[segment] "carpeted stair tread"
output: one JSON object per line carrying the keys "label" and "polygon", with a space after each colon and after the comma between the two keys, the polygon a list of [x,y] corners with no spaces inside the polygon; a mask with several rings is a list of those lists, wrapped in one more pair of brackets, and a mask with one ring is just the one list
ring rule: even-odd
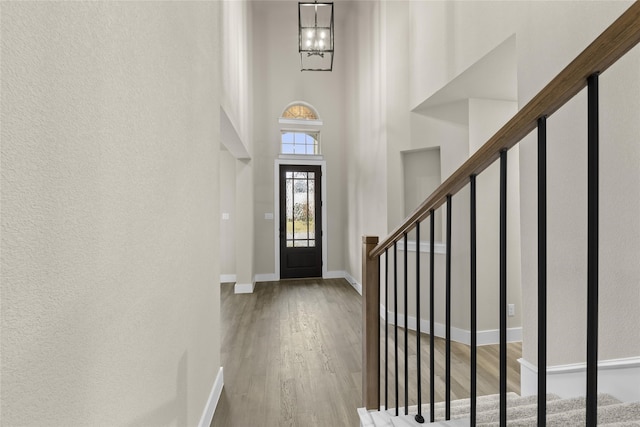
{"label": "carpeted stair tread", "polygon": [[[476,409],[477,413],[499,409],[500,394],[494,394],[492,395],[478,396],[477,399]],[[470,398],[451,401],[451,419],[457,419],[467,417],[470,411]],[[532,404],[537,402],[537,396],[530,396],[522,397],[510,391],[507,395],[508,407],[515,407]],[[435,403],[435,419],[445,419],[445,401]],[[430,404],[422,404],[422,413],[427,419],[430,414]],[[547,401],[558,400],[561,398],[554,394],[547,394]],[[408,414],[417,414],[417,406],[413,405],[408,408]],[[394,407],[386,411],[389,415],[395,416],[396,412]],[[405,415],[404,407],[400,407],[398,413],[400,416]]]}
{"label": "carpeted stair tread", "polygon": [[[553,426],[557,427],[566,426],[583,426],[585,421],[585,398],[570,398],[553,401],[547,403],[547,426]],[[512,427],[524,427],[535,426],[537,422],[537,403],[532,405],[524,406],[517,408],[507,408],[508,425]],[[611,414],[621,410],[623,404],[619,400],[612,396],[607,394],[600,394],[598,397],[598,406],[599,420],[598,424],[601,424],[601,417]],[[499,414],[496,410],[495,412],[478,414],[477,419],[479,426],[488,427],[495,427],[499,426]],[[614,414],[613,421],[624,421],[632,418],[617,419]],[[603,422],[607,422],[608,418],[602,418]]]}
{"label": "carpeted stair tread", "polygon": [[[477,396],[476,413],[478,414],[484,412],[499,410],[500,398],[500,394]],[[451,418],[452,420],[465,418],[469,416],[470,408],[470,399],[459,399],[451,402]],[[522,397],[513,392],[507,393],[508,408],[514,408],[533,404],[537,404],[537,396],[528,396]],[[435,405],[435,420],[445,420],[445,402],[437,402]],[[425,403],[422,407],[422,413],[425,418],[429,418],[430,414],[430,405]],[[561,399],[558,395],[552,394],[547,394],[547,401],[549,402]],[[417,414],[417,406],[413,405],[408,408],[408,414],[413,415]],[[389,416],[394,417],[396,413],[395,407],[385,411]],[[400,407],[398,411],[399,416],[405,416],[404,407]]]}
{"label": "carpeted stair tread", "polygon": [[602,424],[601,427],[639,427],[640,425],[640,419],[635,421],[617,422]]}
{"label": "carpeted stair tread", "polygon": [[[520,407],[527,407],[531,405],[537,405],[537,395],[520,397],[520,396],[513,394],[513,396],[509,395],[507,399],[507,409],[511,408],[512,411]],[[495,395],[498,397],[493,400],[487,400],[483,402],[478,402],[476,408],[476,414],[479,414],[489,412],[498,412],[500,407],[500,402],[499,395]],[[470,412],[470,402],[465,406],[460,405],[455,408],[452,405],[451,412],[451,418],[454,419],[468,417]],[[547,394],[547,402],[557,401],[561,399],[558,395],[552,394]],[[436,418],[444,418],[445,413],[444,409],[439,413],[436,409]]]}
{"label": "carpeted stair tread", "polygon": [[[607,425],[613,423],[628,422],[636,423],[631,425],[640,426],[640,402],[632,403],[620,403],[598,407],[598,426]],[[575,426],[583,426],[586,421],[586,412],[584,407],[576,410],[565,413],[559,413],[548,415],[547,426],[552,427]]]}
{"label": "carpeted stair tread", "polygon": [[[636,427],[640,426],[640,403],[635,402],[633,403],[622,403],[609,405],[598,408],[598,426],[617,427]],[[585,425],[586,412],[583,406],[582,408],[555,414],[547,414],[546,426],[550,427],[581,427]],[[517,420],[508,420],[508,427],[529,427],[536,426],[537,422],[536,416]],[[498,422],[486,424],[478,424],[485,427],[492,426],[490,427],[499,426]]]}
{"label": "carpeted stair tread", "polygon": [[[623,403],[611,395],[605,394],[598,394],[598,426],[615,427],[640,427],[640,402],[628,403]],[[585,409],[585,397],[562,399],[556,395],[550,394],[547,398],[547,427],[563,427],[584,426],[586,414]],[[520,397],[513,393],[509,393],[507,405],[508,427],[532,427],[537,425],[537,396]],[[409,415],[404,415],[404,406],[399,411],[400,416],[395,417],[395,409],[378,412],[367,412],[361,413],[362,427],[412,427],[421,426],[413,419],[418,407],[414,405],[409,407]],[[489,427],[499,427],[499,395],[477,397],[477,420],[478,426]],[[468,422],[469,412],[469,399],[462,399],[451,402],[451,422]],[[436,426],[439,421],[448,426],[447,422],[443,422],[444,418],[444,402],[437,402],[436,407]],[[430,417],[429,405],[423,405],[422,413],[426,420]]]}

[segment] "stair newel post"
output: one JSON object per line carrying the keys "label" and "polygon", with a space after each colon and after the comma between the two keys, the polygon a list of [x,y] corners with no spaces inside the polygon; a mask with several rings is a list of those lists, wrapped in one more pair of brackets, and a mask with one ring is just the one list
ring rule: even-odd
{"label": "stair newel post", "polygon": [[378,236],[363,236],[362,267],[362,309],[363,321],[362,332],[363,354],[363,382],[362,386],[363,404],[367,409],[380,409],[380,318],[379,313],[380,303],[379,256],[372,257],[368,256],[378,243]]}

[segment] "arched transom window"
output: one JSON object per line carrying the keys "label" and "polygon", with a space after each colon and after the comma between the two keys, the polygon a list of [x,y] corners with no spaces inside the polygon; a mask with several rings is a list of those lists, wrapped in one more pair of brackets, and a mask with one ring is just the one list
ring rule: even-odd
{"label": "arched transom window", "polygon": [[322,126],[322,121],[314,107],[301,101],[297,101],[288,105],[283,112],[279,120],[281,127],[281,146],[280,153],[283,155],[320,155],[320,129]]}
{"label": "arched transom window", "polygon": [[310,108],[308,106],[300,104],[295,104],[288,107],[283,113],[282,118],[287,119],[295,119],[314,120],[318,120],[317,114]]}

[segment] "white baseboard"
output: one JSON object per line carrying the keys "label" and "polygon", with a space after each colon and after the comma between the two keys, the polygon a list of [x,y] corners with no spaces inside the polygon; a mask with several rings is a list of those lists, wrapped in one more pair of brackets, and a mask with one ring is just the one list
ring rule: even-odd
{"label": "white baseboard", "polygon": [[220,277],[220,283],[235,283],[236,281],[236,275],[234,274],[221,274]]}
{"label": "white baseboard", "polygon": [[219,399],[221,395],[224,384],[223,367],[220,367],[217,376],[215,380],[208,400],[206,404],[198,426],[201,427],[210,427]]}
{"label": "white baseboard", "polygon": [[[617,359],[598,361],[598,392],[610,394],[624,402],[631,402],[640,401],[640,361],[640,357]],[[586,396],[586,363],[576,364],[547,366],[547,392],[556,394],[564,398]],[[537,367],[524,359],[517,359],[521,367],[521,395],[525,396],[537,394]]]}
{"label": "white baseboard", "polygon": [[[254,276],[255,282],[266,282],[277,281],[279,280],[276,274],[272,273],[267,273],[265,274],[257,274]],[[329,279],[346,278],[347,272],[339,270],[337,271],[328,271],[323,274],[323,279]]]}
{"label": "white baseboard", "polygon": [[244,284],[236,283],[234,289],[235,294],[240,294],[253,293],[253,292],[255,288],[255,282],[251,283]]}
{"label": "white baseboard", "polygon": [[268,273],[270,274],[256,274],[254,277],[254,283],[257,282],[270,282],[277,281],[279,280],[276,274],[272,273]]}
{"label": "white baseboard", "polygon": [[[477,332],[477,345],[479,346],[499,344],[499,330],[482,330]],[[471,332],[467,330],[451,326],[451,340],[468,345],[471,345]],[[507,342],[518,342],[522,341],[522,328],[507,328]],[[436,322],[434,325],[434,335],[438,337],[444,338],[446,334],[446,329],[445,325]],[[430,321],[422,319],[420,323],[420,329],[422,333],[428,333],[430,330]],[[408,316],[408,329],[416,332],[416,320],[415,316]],[[404,313],[398,313],[398,327],[404,327]],[[384,320],[386,316],[386,311],[384,306],[380,304],[380,317]],[[389,312],[389,325],[394,325],[395,319],[394,312]]]}
{"label": "white baseboard", "polygon": [[[247,284],[236,284],[235,293],[252,293],[255,287],[255,282],[271,282],[279,280],[276,274],[271,273],[267,274],[256,274],[254,277],[254,281],[253,285]],[[323,279],[334,279],[343,278],[348,281],[351,286],[362,296],[362,286],[348,273],[345,271],[337,270],[335,271],[328,271],[323,275]],[[222,275],[221,277],[221,283],[222,281]],[[235,281],[235,275],[234,277],[234,283]]]}
{"label": "white baseboard", "polygon": [[345,278],[347,273],[344,271],[328,271],[323,275],[323,279],[334,279]]}
{"label": "white baseboard", "polygon": [[362,285],[355,280],[348,272],[345,272],[344,275],[345,280],[347,280],[352,287],[362,296]]}

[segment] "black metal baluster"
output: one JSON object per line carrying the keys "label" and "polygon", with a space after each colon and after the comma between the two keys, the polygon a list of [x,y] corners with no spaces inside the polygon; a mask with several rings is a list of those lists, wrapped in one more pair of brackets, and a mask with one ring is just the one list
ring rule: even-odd
{"label": "black metal baluster", "polygon": [[471,346],[470,363],[471,367],[470,400],[470,426],[476,426],[477,382],[477,276],[476,253],[477,246],[476,217],[476,175],[470,176],[470,282],[470,288],[471,299],[470,303],[471,319]]}
{"label": "black metal baluster", "polygon": [[507,194],[507,151],[503,150],[500,154],[500,323],[500,418],[500,426],[506,426],[507,418],[507,404],[506,400],[507,386],[507,288]]}
{"label": "black metal baluster", "polygon": [[415,417],[416,422],[420,423],[424,423],[424,419],[422,415],[422,411],[421,404],[422,400],[421,391],[421,332],[420,325],[421,321],[420,304],[420,231],[420,223],[419,220],[416,224],[416,322],[417,350],[416,358],[417,364],[417,414]]}
{"label": "black metal baluster", "polygon": [[546,427],[546,381],[547,359],[547,198],[546,169],[546,115],[538,119],[538,405],[537,426]]}
{"label": "black metal baluster", "polygon": [[435,422],[435,353],[434,328],[435,320],[434,285],[434,273],[435,265],[434,261],[435,243],[435,211],[432,209],[429,214],[430,218],[430,422]]}
{"label": "black metal baluster", "polygon": [[408,236],[406,231],[403,236],[404,240],[404,363],[405,367],[404,384],[405,400],[404,398],[405,406],[405,410],[404,414],[408,415]]}
{"label": "black metal baluster", "polygon": [[445,295],[446,305],[445,344],[446,348],[445,353],[445,419],[450,421],[451,393],[451,242],[451,233],[452,225],[451,221],[452,215],[452,196],[448,194],[446,199],[447,209],[447,214],[446,243],[447,247],[446,254],[446,288]]}
{"label": "black metal baluster", "polygon": [[587,427],[596,426],[597,420],[597,409],[598,339],[598,258],[599,208],[599,124],[598,97],[598,73],[593,73],[588,79],[588,216],[587,220],[588,224],[587,279],[587,357],[586,423]]}
{"label": "black metal baluster", "polygon": [[[378,339],[377,347],[378,361],[377,359],[378,385],[377,395],[378,407],[378,411],[380,411],[380,405],[379,407],[380,397],[380,370],[381,366],[380,355],[380,339]],[[381,270],[380,255],[377,258],[377,270],[378,268],[377,274],[378,280],[380,280]],[[376,320],[378,320],[377,324],[378,328],[378,335],[380,334],[379,330],[380,324],[379,314]],[[377,296],[380,302],[380,288],[378,285]],[[386,300],[385,303],[386,306]]]}
{"label": "black metal baluster", "polygon": [[385,249],[385,395],[384,393],[385,410],[388,410],[388,316],[389,312],[388,301],[388,249]]}
{"label": "black metal baluster", "polygon": [[396,416],[400,415],[399,414],[399,405],[398,401],[399,391],[398,364],[398,315],[397,292],[397,242],[394,242],[394,330],[395,364],[395,396]]}

